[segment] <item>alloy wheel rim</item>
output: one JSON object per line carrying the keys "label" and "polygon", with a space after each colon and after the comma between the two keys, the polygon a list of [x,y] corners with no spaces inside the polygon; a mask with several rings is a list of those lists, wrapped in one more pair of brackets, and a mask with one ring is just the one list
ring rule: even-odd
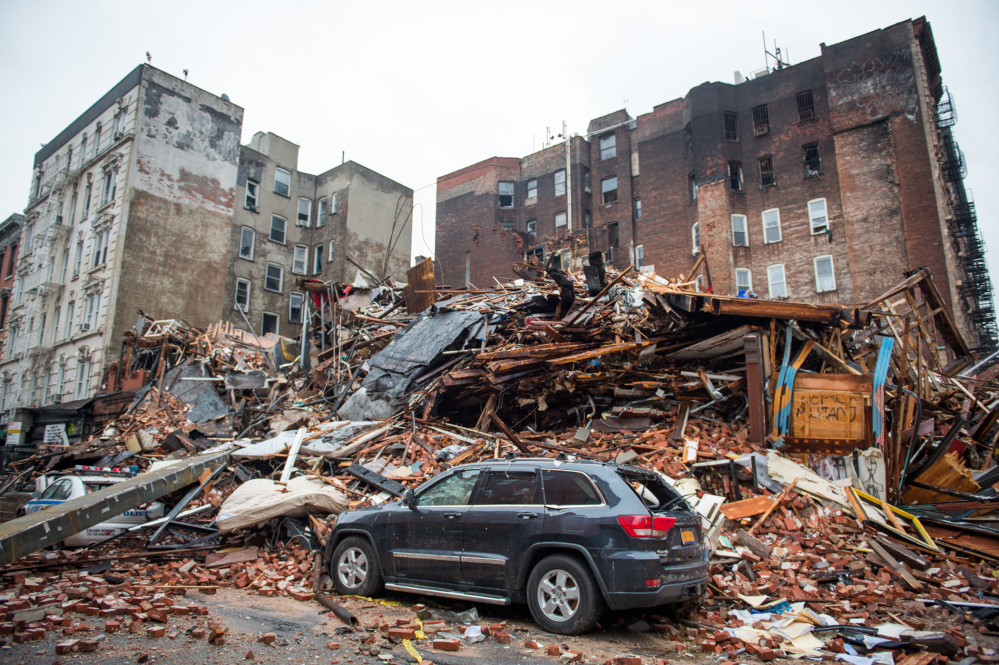
{"label": "alloy wheel rim", "polygon": [[346,587],[350,589],[355,589],[362,585],[367,577],[368,573],[368,561],[366,555],[359,549],[354,546],[345,550],[340,556],[337,567],[337,572],[340,582]]}
{"label": "alloy wheel rim", "polygon": [[549,620],[560,623],[567,621],[573,617],[579,609],[581,594],[579,586],[572,575],[561,569],[554,569],[544,574],[537,588],[537,600],[542,612]]}

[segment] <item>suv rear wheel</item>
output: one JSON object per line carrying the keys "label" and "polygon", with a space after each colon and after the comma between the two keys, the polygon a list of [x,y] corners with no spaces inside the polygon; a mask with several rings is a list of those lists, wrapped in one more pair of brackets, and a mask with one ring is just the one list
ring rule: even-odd
{"label": "suv rear wheel", "polygon": [[337,591],[342,595],[372,596],[381,590],[382,579],[372,547],[366,539],[358,536],[352,536],[345,539],[338,544],[331,559],[330,573]]}
{"label": "suv rear wheel", "polygon": [[587,565],[574,557],[562,554],[555,554],[542,559],[533,569],[528,582],[527,596],[529,608],[535,621],[548,632],[565,635],[577,635],[591,630],[599,619],[605,603],[594,578]]}

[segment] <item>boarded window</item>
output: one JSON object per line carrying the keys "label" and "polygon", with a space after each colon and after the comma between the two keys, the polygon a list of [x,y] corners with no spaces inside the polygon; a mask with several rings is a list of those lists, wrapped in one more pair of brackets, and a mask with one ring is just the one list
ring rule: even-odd
{"label": "boarded window", "polygon": [[797,108],[800,122],[810,121],[815,119],[815,115],[812,90],[806,90],[796,94]]}
{"label": "boarded window", "polygon": [[770,124],[769,119],[768,106],[765,104],[755,107],[753,110],[754,136],[760,136],[769,134],[770,130]]}
{"label": "boarded window", "polygon": [[724,119],[725,139],[728,141],[739,141],[738,114],[734,112],[724,112]]}

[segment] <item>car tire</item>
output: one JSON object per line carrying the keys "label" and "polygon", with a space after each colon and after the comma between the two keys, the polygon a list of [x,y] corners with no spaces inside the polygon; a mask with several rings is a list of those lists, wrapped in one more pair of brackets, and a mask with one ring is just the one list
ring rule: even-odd
{"label": "car tire", "polygon": [[330,575],[339,594],[343,595],[372,596],[378,594],[382,589],[382,578],[373,548],[367,539],[357,536],[350,536],[341,541],[335,549],[330,561]]}
{"label": "car tire", "polygon": [[527,598],[530,611],[536,623],[549,632],[562,635],[578,635],[589,631],[597,624],[604,607],[604,600],[595,579],[586,563],[575,557],[563,554],[555,554],[544,558],[533,568],[528,581]]}

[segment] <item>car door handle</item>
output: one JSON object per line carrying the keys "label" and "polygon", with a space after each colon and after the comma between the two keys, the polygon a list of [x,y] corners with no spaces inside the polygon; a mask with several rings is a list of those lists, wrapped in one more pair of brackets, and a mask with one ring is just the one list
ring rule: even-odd
{"label": "car door handle", "polygon": [[532,519],[537,517],[538,515],[537,513],[529,512],[525,512],[523,513],[517,513],[517,517],[521,519]]}
{"label": "car door handle", "polygon": [[444,516],[449,519],[455,519],[461,516],[461,513],[455,512],[451,512],[447,513],[444,513]]}

